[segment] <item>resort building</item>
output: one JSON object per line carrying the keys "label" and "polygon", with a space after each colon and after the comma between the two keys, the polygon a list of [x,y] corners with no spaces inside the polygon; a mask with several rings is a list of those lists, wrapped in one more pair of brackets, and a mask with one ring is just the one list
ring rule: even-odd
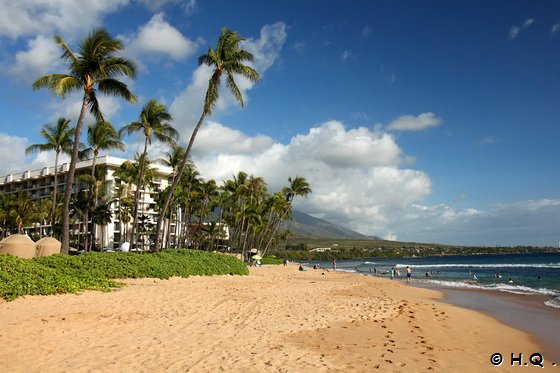
{"label": "resort building", "polygon": [[[117,248],[125,240],[130,240],[131,222],[120,222],[119,206],[120,202],[116,195],[118,184],[122,182],[115,177],[114,172],[127,160],[109,156],[101,156],[96,159],[96,173],[103,172],[102,183],[103,191],[108,198],[112,214],[110,223],[103,227],[95,226],[89,217],[87,225],[78,217],[71,220],[71,235],[80,242],[80,235],[89,234],[95,229],[96,245],[103,248]],[[37,170],[31,170],[0,176],[0,195],[15,194],[22,190],[27,192],[30,197],[37,200],[52,198],[51,194],[57,187],[57,192],[61,197],[64,193],[69,162],[58,166],[57,179],[58,185],[54,186],[54,166],[44,168]],[[156,176],[151,184],[141,191],[139,209],[139,214],[144,225],[144,231],[149,232],[154,230],[158,217],[155,207],[157,195],[163,191],[170,183],[172,168],[153,164],[149,166],[156,169]],[[89,159],[77,162],[75,175],[74,194],[88,188],[87,183],[80,180],[80,176],[90,174],[93,160]],[[48,218],[42,223],[26,228],[26,234],[43,236],[51,234],[52,228]],[[167,224],[164,238],[172,242],[176,234],[175,228],[176,224]],[[139,244],[149,245],[149,234],[139,234]],[[127,185],[131,191],[135,191],[135,185]]]}

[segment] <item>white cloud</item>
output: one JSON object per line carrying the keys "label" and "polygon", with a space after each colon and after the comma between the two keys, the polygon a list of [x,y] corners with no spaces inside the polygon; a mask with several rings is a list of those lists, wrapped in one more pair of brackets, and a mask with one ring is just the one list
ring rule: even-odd
{"label": "white cloud", "polygon": [[386,129],[392,131],[419,131],[424,130],[428,128],[435,127],[440,125],[444,122],[434,114],[429,112],[423,113],[417,116],[408,115],[402,116],[393,121],[386,126]]}
{"label": "white cloud", "polygon": [[362,37],[367,37],[371,35],[373,31],[373,28],[369,25],[367,25],[363,27],[362,32]]}
{"label": "white cloud", "polygon": [[[212,67],[202,65],[193,71],[191,82],[173,101],[170,106],[170,111],[174,117],[177,130],[181,133],[181,140],[184,142],[188,141],[191,132],[202,110],[202,104],[205,96],[209,78],[212,73]],[[274,24],[262,26],[259,39],[249,39],[243,42],[243,46],[254,55],[253,67],[258,71],[262,79],[267,71],[278,59],[282,48],[287,37],[286,26],[282,21]],[[225,89],[221,89],[215,112],[226,112],[229,108],[237,106],[237,102],[231,94]],[[245,103],[247,101],[247,92],[254,87],[253,83],[241,77],[237,77],[236,82],[243,95]]]}
{"label": "white cloud", "polygon": [[129,0],[108,0],[86,1],[48,0],[22,1],[0,0],[0,37],[4,36],[14,39],[21,37],[57,33],[74,37],[88,31],[102,23],[104,16],[113,12],[127,4]]}
{"label": "white cloud", "polygon": [[183,3],[181,6],[187,14],[193,12],[197,4],[196,0],[139,0],[135,0],[150,10],[155,12],[163,8],[168,4],[179,4]]}
{"label": "white cloud", "polygon": [[512,26],[509,32],[509,38],[513,40],[517,38],[522,30],[525,29],[530,26],[534,23],[534,19],[532,18],[527,18],[529,19],[525,20],[521,26],[517,26],[517,25]]}
{"label": "white cloud", "polygon": [[270,137],[261,135],[260,136],[250,137],[237,130],[226,127],[216,122],[209,121],[199,133],[196,139],[195,152],[195,156],[205,156],[222,154],[237,155],[241,155],[258,153],[268,149],[273,145],[273,141]]}
{"label": "white cloud", "polygon": [[[80,113],[82,104],[83,92],[81,91],[77,91],[68,96],[64,99],[56,99],[50,103],[49,107],[50,113],[49,120],[54,122],[56,120],[60,117],[64,117],[70,119],[75,125]],[[113,116],[120,110],[122,103],[122,99],[114,96],[107,96],[101,94],[97,96],[101,110],[106,119],[110,121]],[[95,121],[94,117],[88,111],[84,121],[84,127]]]}
{"label": "white cloud", "polygon": [[55,43],[54,39],[39,35],[34,39],[28,41],[28,51],[20,51],[16,53],[14,63],[7,67],[6,71],[13,77],[31,83],[41,76],[59,71],[64,66],[60,57],[61,51],[59,46]]}
{"label": "white cloud", "polygon": [[523,28],[525,28],[531,25],[534,21],[534,19],[530,18],[526,20],[523,24]]}
{"label": "white cloud", "polygon": [[518,26],[514,26],[510,29],[509,34],[510,39],[515,39],[518,35],[520,31],[520,28]]}
{"label": "white cloud", "polygon": [[410,240],[416,240],[422,242],[440,242],[452,244],[481,245],[548,245],[555,246],[559,239],[558,234],[557,223],[560,219],[560,200],[543,199],[516,202],[496,206],[486,211],[471,209],[457,210],[447,205],[426,206],[410,205],[408,212],[392,223],[400,229],[399,239]]}
{"label": "white cloud", "polygon": [[492,144],[496,142],[495,138],[491,136],[485,136],[478,140],[477,144],[481,145],[486,144]]}
{"label": "white cloud", "polygon": [[174,27],[164,20],[164,13],[157,13],[152,17],[148,23],[140,27],[138,33],[131,37],[125,37],[124,40],[127,45],[125,53],[138,57],[147,54],[164,54],[175,60],[182,60],[192,55],[198,47],[200,40],[196,41],[192,41],[184,36]]}
{"label": "white cloud", "polygon": [[551,35],[553,35],[559,32],[560,32],[560,23],[556,23],[558,24],[554,24],[551,29]]}
{"label": "white cloud", "polygon": [[[288,144],[273,143],[270,139],[262,136],[248,137],[217,123],[211,122],[208,126],[202,127],[193,158],[203,177],[222,181],[241,171],[264,177],[271,190],[278,190],[287,184],[288,177],[298,175],[304,177],[310,182],[313,192],[308,199],[296,201],[298,208],[322,218],[366,233],[379,234],[395,231],[386,223],[412,203],[416,203],[431,192],[431,182],[425,173],[409,169],[401,169],[397,166],[402,162],[402,151],[390,134],[364,128],[346,129],[341,122],[331,121],[310,129],[308,133],[294,136]],[[234,139],[228,144],[229,137],[215,138],[219,133],[233,133]],[[216,151],[209,151],[213,146]]]}
{"label": "white cloud", "polygon": [[341,58],[342,62],[346,62],[352,55],[350,51],[346,50],[342,52]]}
{"label": "white cloud", "polygon": [[14,172],[20,172],[27,169],[24,159],[25,159],[25,149],[29,146],[26,138],[17,136],[12,136],[4,133],[0,133],[0,159],[3,159],[0,163],[0,175],[5,175]]}

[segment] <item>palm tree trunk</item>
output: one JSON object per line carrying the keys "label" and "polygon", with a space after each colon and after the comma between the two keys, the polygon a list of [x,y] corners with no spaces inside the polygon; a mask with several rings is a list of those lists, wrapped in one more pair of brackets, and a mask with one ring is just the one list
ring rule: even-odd
{"label": "palm tree trunk", "polygon": [[166,196],[156,227],[155,236],[155,241],[154,250],[159,252],[161,244],[161,232],[163,221],[163,217],[167,211],[169,207],[172,196],[179,182],[187,164],[188,158],[198,132],[207,114],[207,110],[203,110],[200,118],[192,133],[186,150],[183,158],[181,162],[176,176],[175,177],[167,195]]}
{"label": "palm tree trunk", "polygon": [[138,212],[138,209],[141,195],[142,183],[144,175],[144,170],[145,162],[147,155],[148,139],[146,136],[143,155],[141,159],[139,179],[137,185],[135,193],[135,202],[133,214],[133,220],[131,236],[131,247],[135,249],[137,238]]}
{"label": "palm tree trunk", "polygon": [[51,237],[54,237],[54,230],[56,215],[57,196],[58,182],[58,165],[59,153],[57,150],[55,157],[54,178],[54,185],[52,201],[52,205],[51,222],[50,220],[51,228]]}
{"label": "palm tree trunk", "polygon": [[[96,189],[97,187],[95,177],[95,167],[97,155],[97,151],[94,151],[94,155],[92,161],[91,182],[92,188],[90,196],[91,196],[92,200],[92,210],[94,210],[97,205],[97,193]],[[96,224],[92,222],[92,234],[91,245],[93,245],[95,241],[96,237]],[[86,250],[90,252],[90,249]],[[86,212],[87,214],[87,209]]]}
{"label": "palm tree trunk", "polygon": [[87,108],[88,98],[88,94],[84,92],[80,114],[76,126],[72,155],[68,172],[67,171],[63,207],[61,249],[61,253],[68,254],[69,250],[70,239],[69,235],[70,231],[70,222],[69,209],[71,197],[73,189],[74,177],[78,156],[80,140],[80,137]]}
{"label": "palm tree trunk", "polygon": [[273,240],[281,223],[284,219],[291,207],[291,202],[288,207],[284,213],[278,220],[273,228],[271,232],[270,238],[265,247],[263,251],[263,256],[268,251],[269,247]]}

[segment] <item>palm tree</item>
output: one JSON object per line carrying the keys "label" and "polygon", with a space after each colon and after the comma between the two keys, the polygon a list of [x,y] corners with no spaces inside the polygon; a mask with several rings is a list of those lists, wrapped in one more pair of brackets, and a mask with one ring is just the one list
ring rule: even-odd
{"label": "palm tree", "polygon": [[92,219],[93,223],[101,226],[101,230],[100,249],[103,250],[105,242],[104,241],[104,227],[111,222],[112,218],[112,212],[109,204],[104,203],[99,205],[93,210]]}
{"label": "palm tree", "polygon": [[171,146],[171,151],[167,152],[166,155],[167,157],[156,160],[163,165],[169,167],[173,169],[173,179],[175,178],[181,162],[184,156],[185,148],[179,145],[175,144]]}
{"label": "palm tree", "polygon": [[50,221],[51,227],[51,236],[54,232],[55,218],[57,204],[58,176],[58,162],[60,153],[72,154],[73,143],[72,136],[75,136],[76,129],[70,127],[70,119],[60,117],[55,125],[46,123],[41,131],[41,135],[45,140],[47,142],[40,144],[33,144],[26,149],[26,154],[30,154],[38,152],[49,151],[55,151],[54,180],[54,187],[52,195],[52,209]]}
{"label": "palm tree", "polygon": [[268,250],[273,239],[274,238],[282,220],[289,214],[291,213],[291,207],[294,197],[299,196],[307,198],[307,197],[312,191],[309,184],[304,177],[297,176],[294,178],[289,177],[287,181],[291,184],[287,187],[283,188],[283,192],[287,203],[288,203],[288,208],[284,212],[284,213],[277,222],[270,239],[264,249],[263,254]]}
{"label": "palm tree", "polygon": [[[251,67],[243,63],[253,61],[253,55],[240,47],[240,41],[246,40],[236,32],[232,31],[227,28],[223,28],[219,37],[216,49],[209,48],[207,54],[199,56],[199,65],[203,64],[214,67],[213,73],[209,80],[202,113],[192,133],[177,175],[172,184],[169,192],[165,199],[160,216],[164,216],[169,206],[172,195],[178,184],[182,174],[186,166],[189,155],[197,134],[206,116],[211,115],[219,95],[219,89],[221,82],[221,78],[225,73],[226,79],[226,85],[242,107],[244,104],[243,97],[234,79],[235,75],[243,76],[253,82],[257,82],[260,78],[258,72]],[[155,235],[155,251],[160,250],[162,219],[158,219]]]}
{"label": "palm tree", "polygon": [[13,194],[2,194],[0,197],[0,219],[2,231],[2,238],[5,238],[12,227],[11,221],[13,220],[10,213],[10,210],[12,206],[15,195]]}
{"label": "palm tree", "polygon": [[139,121],[131,123],[120,130],[120,134],[124,133],[131,134],[137,132],[143,132],[145,138],[144,143],[144,149],[142,154],[136,192],[135,197],[134,219],[132,229],[132,244],[134,248],[136,238],[136,228],[138,221],[138,205],[143,183],[145,167],[145,160],[147,159],[148,147],[151,143],[153,137],[164,143],[175,145],[175,140],[179,137],[178,133],[169,122],[173,119],[164,105],[152,99],[143,108],[140,115]]}
{"label": "palm tree", "polygon": [[[92,163],[91,178],[95,180],[95,173],[96,161],[100,151],[105,150],[119,149],[123,151],[125,147],[120,135],[115,129],[110,122],[104,121],[97,121],[96,123],[89,126],[88,129],[87,136],[89,147],[84,151],[88,156],[93,155]],[[94,190],[93,207],[95,208],[97,204],[97,194]]]}
{"label": "palm tree", "polygon": [[60,36],[55,36],[55,40],[63,50],[62,58],[67,62],[68,73],[47,75],[40,78],[33,83],[33,89],[46,88],[63,98],[73,92],[83,90],[83,95],[80,113],[77,121],[71,160],[67,176],[64,196],[61,252],[68,253],[69,243],[69,208],[73,187],[75,170],[78,157],[81,132],[87,110],[99,121],[104,120],[96,92],[122,97],[132,103],[136,103],[136,98],[125,83],[117,79],[120,76],[134,78],[136,68],[132,61],[115,55],[124,48],[121,42],[112,38],[104,28],[96,28],[81,42],[78,53],[73,52]]}
{"label": "palm tree", "polygon": [[[91,174],[88,181],[91,186],[89,194],[91,205],[91,210],[94,211],[97,206],[99,201],[98,194],[98,182],[97,182],[99,175],[96,174],[96,161],[101,150],[106,150],[117,149],[124,150],[124,144],[119,133],[115,129],[110,122],[104,121],[98,121],[88,127],[87,136],[89,147],[82,152],[81,155],[87,158],[91,156],[92,158],[92,165]],[[89,220],[89,209],[85,211],[85,215],[86,225]],[[95,240],[96,227],[94,223],[92,228],[93,236],[93,240]],[[86,247],[88,246],[86,239]]]}
{"label": "palm tree", "polygon": [[16,195],[12,202],[11,207],[9,211],[10,216],[14,218],[19,234],[23,234],[24,232],[23,228],[33,222],[35,215],[35,206],[34,202],[25,190],[20,190]]}

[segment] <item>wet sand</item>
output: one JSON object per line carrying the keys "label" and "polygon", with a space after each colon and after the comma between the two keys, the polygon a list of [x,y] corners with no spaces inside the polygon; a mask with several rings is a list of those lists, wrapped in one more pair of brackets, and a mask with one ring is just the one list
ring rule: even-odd
{"label": "wet sand", "polygon": [[[11,302],[0,302],[0,371],[13,372],[343,372],[419,372],[442,371],[480,372],[495,369],[490,362],[491,355],[498,351],[517,351],[529,355],[540,348],[529,334],[503,324],[484,314],[438,301],[444,295],[433,290],[423,289],[384,279],[318,270],[298,271],[295,265],[252,268],[250,276],[229,276],[126,280],[127,286],[109,293],[91,292],[44,297],[30,296]],[[498,371],[518,371],[504,364]]]}
{"label": "wet sand", "polygon": [[445,294],[444,301],[464,308],[482,312],[508,325],[531,334],[543,350],[535,351],[543,354],[548,361],[555,362],[560,366],[560,309],[549,307],[543,304],[550,297],[534,295],[522,295],[493,291],[487,291],[467,289],[436,288],[435,289],[441,291]]}

